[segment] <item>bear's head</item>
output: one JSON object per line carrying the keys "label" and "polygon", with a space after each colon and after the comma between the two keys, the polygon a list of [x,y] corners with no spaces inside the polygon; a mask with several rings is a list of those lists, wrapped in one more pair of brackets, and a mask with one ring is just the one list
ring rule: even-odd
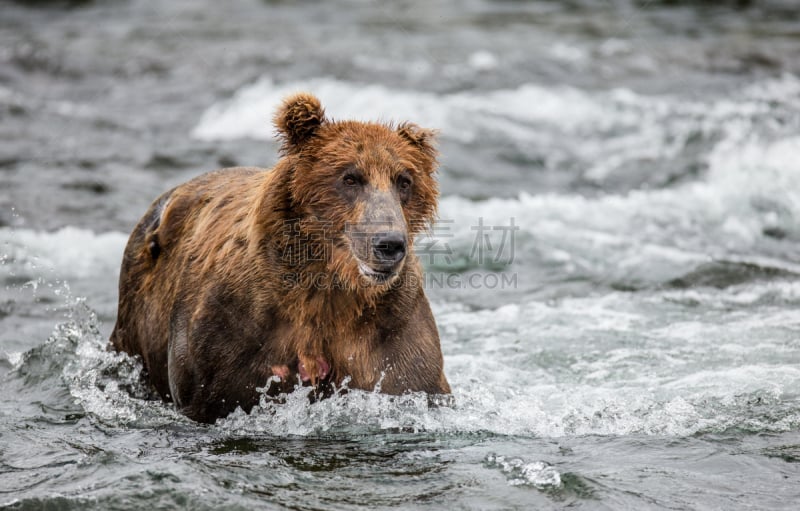
{"label": "bear's head", "polygon": [[436,211],[438,189],[434,174],[437,168],[434,132],[409,123],[394,125],[327,119],[318,98],[306,93],[300,93],[286,99],[276,113],[274,121],[282,142],[282,151],[288,170],[288,197],[298,239],[309,241],[309,256],[323,259],[327,271],[349,286],[386,288],[400,275],[411,254],[414,238],[432,222]]}

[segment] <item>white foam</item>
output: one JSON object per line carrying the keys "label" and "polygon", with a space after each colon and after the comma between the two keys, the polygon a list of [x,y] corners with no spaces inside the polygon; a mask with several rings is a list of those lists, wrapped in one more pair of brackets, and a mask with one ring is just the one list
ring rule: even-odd
{"label": "white foam", "polygon": [[448,237],[440,239],[465,258],[473,251],[479,218],[488,226],[509,226],[512,218],[520,229],[517,257],[536,250],[543,262],[581,270],[606,278],[626,278],[648,282],[670,280],[702,263],[718,259],[750,263],[797,272],[800,268],[797,263],[768,255],[763,243],[765,229],[778,229],[794,239],[800,238],[800,158],[800,136],[764,141],[748,137],[742,141],[732,135],[731,140],[720,144],[710,156],[710,171],[705,179],[668,189],[634,191],[621,195],[607,195],[594,198],[560,194],[529,195],[523,192],[516,200],[495,198],[478,202],[452,196],[441,199],[440,215]]}
{"label": "white foam", "polygon": [[23,273],[36,277],[80,278],[105,277],[117,274],[128,235],[117,232],[96,233],[90,230],[67,226],[55,231],[50,232],[21,229],[0,228],[0,251],[6,264],[0,265],[0,271],[7,272]]}
{"label": "white foam", "polygon": [[[323,77],[296,82],[276,83],[269,76],[243,87],[230,98],[213,105],[206,110],[191,134],[203,140],[226,140],[245,137],[270,140],[275,135],[270,119],[283,97],[292,92],[307,90],[319,96],[332,117],[370,121],[393,120],[411,120],[425,126],[440,129],[442,137],[465,143],[512,144],[525,155],[532,147],[547,151],[548,157],[554,161],[577,159],[584,166],[583,177],[590,181],[602,182],[619,169],[632,165],[637,167],[679,156],[693,137],[753,131],[753,123],[771,112],[776,102],[797,109],[796,92],[800,86],[797,78],[789,75],[750,86],[736,95],[709,102],[669,95],[645,96],[626,89],[589,92],[566,86],[545,86],[529,82],[512,89],[442,93],[394,89],[381,85],[356,83]],[[478,51],[471,58],[474,67],[483,69],[492,66],[494,56]],[[573,51],[561,49],[573,59],[578,56]]]}
{"label": "white foam", "polygon": [[357,119],[367,121],[388,120],[392,119],[407,120],[410,114],[425,113],[414,117],[418,122],[430,127],[444,126],[446,112],[438,106],[437,95],[407,91],[394,91],[378,85],[355,86],[350,83],[324,78],[278,85],[267,77],[238,91],[231,99],[212,106],[203,114],[199,123],[192,132],[193,136],[206,140],[225,140],[248,137],[268,140],[274,138],[274,129],[270,121],[275,110],[286,95],[300,91],[313,91],[327,107],[328,114],[334,118]]}
{"label": "white foam", "polygon": [[520,458],[509,458],[508,457],[492,454],[487,456],[486,463],[491,467],[497,467],[507,476],[509,485],[514,486],[529,485],[541,489],[561,486],[561,477],[559,472],[552,466],[542,461],[530,462],[526,462]]}
{"label": "white foam", "polygon": [[5,352],[0,355],[1,356],[6,359],[13,368],[18,368],[23,360],[23,352]]}
{"label": "white foam", "polygon": [[[487,123],[499,128],[501,119],[511,120],[513,124],[505,124],[507,134],[524,139],[537,133],[528,123],[549,123],[572,129],[591,124],[605,127],[618,123],[621,117],[604,99],[598,100],[576,89],[565,87],[551,89],[532,84],[525,84],[516,89],[500,90],[476,93],[464,92],[445,94],[391,89],[381,85],[352,83],[328,78],[317,78],[301,82],[278,84],[266,77],[253,84],[243,87],[230,99],[211,106],[203,115],[191,134],[203,140],[226,140],[240,138],[273,139],[274,131],[270,119],[283,98],[288,94],[299,91],[311,91],[321,99],[331,117],[370,121],[393,120],[411,120],[427,127],[441,129],[443,136],[465,142],[470,142],[486,129]],[[474,58],[483,66],[487,66],[490,59],[480,53]]]}

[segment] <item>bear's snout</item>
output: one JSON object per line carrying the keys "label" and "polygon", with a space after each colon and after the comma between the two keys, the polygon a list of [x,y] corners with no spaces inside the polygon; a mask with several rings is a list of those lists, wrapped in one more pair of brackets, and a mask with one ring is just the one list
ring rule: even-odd
{"label": "bear's snout", "polygon": [[400,232],[390,232],[386,233],[380,233],[373,237],[372,242],[373,253],[377,262],[382,265],[392,267],[398,264],[405,257],[406,251],[406,237],[404,233]]}
{"label": "bear's snout", "polygon": [[389,191],[381,190],[374,186],[368,186],[362,198],[364,206],[359,221],[349,226],[346,233],[361,275],[368,278],[367,282],[374,284],[382,284],[388,282],[399,274],[409,251],[408,230],[402,203],[396,195]]}

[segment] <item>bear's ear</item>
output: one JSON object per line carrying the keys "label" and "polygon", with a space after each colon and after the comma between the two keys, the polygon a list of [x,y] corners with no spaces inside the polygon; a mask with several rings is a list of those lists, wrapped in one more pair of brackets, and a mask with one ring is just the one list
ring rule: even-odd
{"label": "bear's ear", "polygon": [[276,112],[273,120],[282,141],[282,151],[289,152],[312,137],[325,120],[324,111],[318,98],[308,93],[298,93],[286,98]]}
{"label": "bear's ear", "polygon": [[430,158],[436,158],[437,152],[435,147],[436,137],[436,131],[431,129],[422,128],[416,124],[407,122],[399,125],[396,130],[399,135],[411,143],[414,147],[418,149],[426,156]]}

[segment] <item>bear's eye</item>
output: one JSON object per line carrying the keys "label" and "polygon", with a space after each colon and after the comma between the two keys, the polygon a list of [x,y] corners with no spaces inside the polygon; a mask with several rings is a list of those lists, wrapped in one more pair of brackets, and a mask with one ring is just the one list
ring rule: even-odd
{"label": "bear's eye", "polygon": [[405,191],[409,190],[410,189],[412,184],[411,179],[406,176],[400,176],[397,181],[397,185],[400,190]]}
{"label": "bear's eye", "polygon": [[343,183],[347,186],[355,186],[360,185],[361,181],[360,177],[354,174],[345,174],[342,179]]}

